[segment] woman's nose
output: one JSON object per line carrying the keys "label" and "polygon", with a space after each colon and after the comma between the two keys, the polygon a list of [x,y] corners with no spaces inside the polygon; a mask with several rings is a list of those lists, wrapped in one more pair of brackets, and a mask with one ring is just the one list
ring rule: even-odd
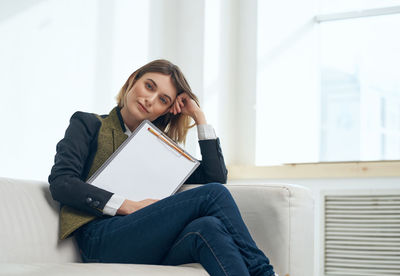
{"label": "woman's nose", "polygon": [[145,100],[146,105],[151,106],[154,102],[156,100],[157,96],[156,94],[151,94],[153,95],[149,95]]}

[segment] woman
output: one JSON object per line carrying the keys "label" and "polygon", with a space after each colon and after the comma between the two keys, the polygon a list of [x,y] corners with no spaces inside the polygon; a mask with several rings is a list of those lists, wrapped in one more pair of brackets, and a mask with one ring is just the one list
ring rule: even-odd
{"label": "woman", "polygon": [[[58,143],[54,166],[49,177],[50,188],[53,198],[61,203],[60,219],[61,240],[73,234],[78,242],[83,262],[127,263],[175,265],[197,262],[201,263],[210,275],[275,275],[268,259],[253,241],[234,201],[228,190],[221,183],[226,183],[227,172],[218,139],[199,106],[197,99],[179,68],[166,60],[155,60],[135,71],[128,79],[117,96],[118,105],[107,115],[100,116],[82,112],[77,112],[72,116],[64,138]],[[135,129],[145,119],[150,120],[176,142],[184,142],[192,118],[197,126],[202,157],[201,164],[185,183],[196,183],[209,184],[182,192],[161,200],[153,199],[145,199],[136,202],[96,187],[85,182]]]}

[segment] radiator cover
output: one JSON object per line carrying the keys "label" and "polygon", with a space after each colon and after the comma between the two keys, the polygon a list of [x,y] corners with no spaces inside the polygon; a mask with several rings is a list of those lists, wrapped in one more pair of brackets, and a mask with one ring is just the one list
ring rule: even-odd
{"label": "radiator cover", "polygon": [[367,276],[376,275],[400,275],[400,190],[361,190],[357,191],[351,190],[335,191],[323,191],[322,196],[322,252],[323,258],[321,275],[331,276],[336,275],[363,275]]}

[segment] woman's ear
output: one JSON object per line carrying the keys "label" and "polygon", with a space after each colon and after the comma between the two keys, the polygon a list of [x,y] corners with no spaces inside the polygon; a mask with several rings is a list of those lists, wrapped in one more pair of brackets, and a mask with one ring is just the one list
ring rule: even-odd
{"label": "woman's ear", "polygon": [[170,113],[170,112],[173,108],[177,98],[177,96],[172,103],[171,103],[169,108],[167,109],[165,113],[162,114],[164,115],[168,113]]}

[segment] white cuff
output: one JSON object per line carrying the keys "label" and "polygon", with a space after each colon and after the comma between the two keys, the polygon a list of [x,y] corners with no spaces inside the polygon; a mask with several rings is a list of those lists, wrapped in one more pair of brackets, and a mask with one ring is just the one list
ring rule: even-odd
{"label": "white cuff", "polygon": [[121,206],[125,199],[125,198],[122,197],[115,194],[113,194],[109,201],[106,204],[103,210],[103,214],[112,216],[116,216],[115,215],[117,211]]}
{"label": "white cuff", "polygon": [[216,139],[217,137],[214,129],[211,125],[207,124],[202,124],[204,125],[197,125],[198,137],[199,140],[205,140]]}

